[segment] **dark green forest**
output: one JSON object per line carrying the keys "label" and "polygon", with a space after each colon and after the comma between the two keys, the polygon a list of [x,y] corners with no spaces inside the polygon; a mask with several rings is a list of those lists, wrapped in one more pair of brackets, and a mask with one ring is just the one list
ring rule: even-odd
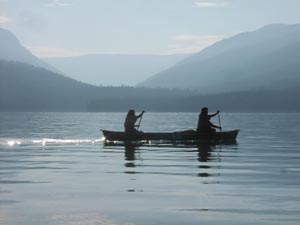
{"label": "dark green forest", "polygon": [[113,98],[98,100],[90,102],[87,107],[88,111],[125,111],[129,108],[144,109],[148,111],[167,112],[198,112],[204,106],[208,106],[210,109],[215,110],[219,109],[225,112],[300,112],[300,104],[297,96],[300,96],[300,90],[290,90],[288,91],[255,91],[230,93],[211,95],[202,95],[180,96],[174,97],[166,96],[162,96],[158,99],[153,97],[135,97]]}
{"label": "dark green forest", "polygon": [[0,61],[0,111],[52,111],[63,112],[74,111],[82,112],[86,111],[97,112],[103,112],[126,111],[131,108],[139,110],[143,109],[148,111],[159,112],[198,112],[204,106],[208,106],[211,110],[218,109],[228,112],[300,112],[300,103],[298,99],[300,93],[299,89],[279,90],[261,90],[209,95],[201,95],[194,91],[171,89],[120,87],[99,87],[86,84],[47,70],[27,64],[16,62]]}

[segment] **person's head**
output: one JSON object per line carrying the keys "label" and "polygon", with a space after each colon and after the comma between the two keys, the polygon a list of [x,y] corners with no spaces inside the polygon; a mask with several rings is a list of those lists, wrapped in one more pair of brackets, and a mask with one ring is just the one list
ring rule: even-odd
{"label": "person's head", "polygon": [[208,113],[208,108],[207,107],[203,107],[201,110],[201,114],[207,115]]}
{"label": "person's head", "polygon": [[127,116],[131,116],[135,115],[135,110],[131,109],[128,111],[128,112]]}

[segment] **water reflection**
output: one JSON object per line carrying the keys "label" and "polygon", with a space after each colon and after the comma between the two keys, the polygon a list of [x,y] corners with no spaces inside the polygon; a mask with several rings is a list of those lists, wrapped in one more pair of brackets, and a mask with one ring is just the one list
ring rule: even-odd
{"label": "water reflection", "polygon": [[124,154],[125,152],[125,160],[129,162],[127,162],[125,163],[125,167],[135,167],[135,163],[133,162],[137,159],[136,158],[135,152],[138,147],[138,146],[132,143],[125,143],[124,146],[125,150]]}
{"label": "water reflection", "polygon": [[[221,175],[219,173],[215,174],[210,173],[211,169],[211,164],[210,166],[209,162],[215,160],[220,161],[220,157],[219,152],[221,151],[222,145],[218,146],[205,143],[200,143],[197,145],[198,159],[199,163],[200,161],[200,165],[197,167],[199,168],[201,172],[198,173],[198,177],[207,178],[207,177],[216,176],[216,175],[219,176]],[[213,152],[217,152],[218,150],[217,156],[213,156]],[[217,169],[220,169],[218,166]]]}
{"label": "water reflection", "polygon": [[[172,142],[148,143],[124,142],[110,143],[104,143],[104,148],[119,150],[124,150],[125,167],[127,168],[144,167],[139,172],[135,170],[126,171],[125,173],[129,173],[133,174],[140,173],[147,173],[151,174],[155,173],[164,174],[169,174],[180,175],[179,171],[183,168],[188,171],[192,171],[190,174],[186,173],[181,175],[189,175],[195,176],[195,168],[197,168],[196,176],[204,178],[220,176],[220,173],[216,173],[221,167],[220,165],[223,148],[227,149],[229,145],[238,145],[235,141],[234,142],[218,144],[219,143],[176,143]],[[140,160],[139,154],[147,155],[147,160],[152,164],[136,164],[136,161]],[[191,164],[183,165],[180,163],[191,157],[191,153],[193,158],[199,163],[191,162]],[[209,180],[203,180],[203,183],[212,182]],[[153,169],[145,171],[145,167]],[[173,168],[168,170],[164,168]],[[156,172],[158,168],[160,172]],[[186,159],[182,158],[183,155]],[[173,154],[174,152],[178,153]]]}
{"label": "water reflection", "polygon": [[198,161],[201,162],[207,162],[211,160],[212,160],[211,153],[213,149],[213,146],[211,144],[207,144],[203,143],[205,144],[199,144],[197,145],[198,155]]}

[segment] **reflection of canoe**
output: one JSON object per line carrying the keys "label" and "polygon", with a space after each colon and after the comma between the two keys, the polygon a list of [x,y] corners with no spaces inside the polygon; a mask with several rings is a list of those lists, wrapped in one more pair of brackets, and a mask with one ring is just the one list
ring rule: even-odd
{"label": "reflection of canoe", "polygon": [[118,131],[114,131],[102,130],[104,136],[106,141],[144,141],[155,140],[178,141],[201,141],[199,142],[206,141],[231,141],[236,140],[239,130],[235,130],[222,132],[206,133],[199,133],[192,130],[176,132],[143,132],[127,133]]}
{"label": "reflection of canoe", "polygon": [[103,145],[104,149],[115,149],[124,150],[122,149],[129,150],[136,150],[140,148],[141,147],[146,147],[167,148],[172,148],[189,149],[193,149],[197,148],[202,151],[204,151],[211,148],[221,144],[225,146],[226,145],[237,145],[237,141],[235,140],[209,141],[195,141],[191,140],[183,141],[170,141],[166,140],[142,141],[108,141],[106,140]]}

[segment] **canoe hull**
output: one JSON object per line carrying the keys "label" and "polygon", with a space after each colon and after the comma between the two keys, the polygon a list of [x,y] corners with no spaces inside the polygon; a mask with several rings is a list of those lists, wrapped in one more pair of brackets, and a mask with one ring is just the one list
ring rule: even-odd
{"label": "canoe hull", "polygon": [[128,133],[117,131],[102,130],[104,136],[106,141],[155,141],[211,141],[231,141],[236,140],[239,130],[235,130],[222,132],[206,133],[199,133],[192,130],[187,131],[171,132],[144,132]]}

